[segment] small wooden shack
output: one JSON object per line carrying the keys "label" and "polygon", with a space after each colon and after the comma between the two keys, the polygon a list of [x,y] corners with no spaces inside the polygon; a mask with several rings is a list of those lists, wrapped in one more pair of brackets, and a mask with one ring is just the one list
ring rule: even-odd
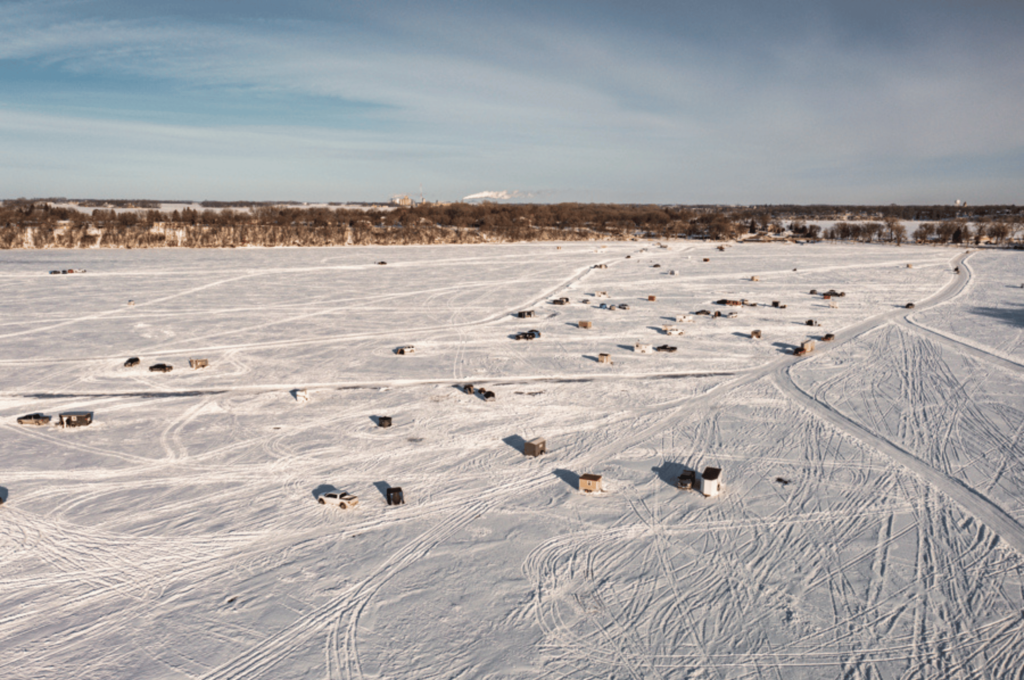
{"label": "small wooden shack", "polygon": [[913,268],[913,265],[910,263],[909,262],[906,266],[906,268]]}
{"label": "small wooden shack", "polygon": [[598,356],[598,363],[607,364],[613,364],[609,353],[600,353]]}
{"label": "small wooden shack", "polygon": [[597,298],[608,298],[609,296],[607,292],[605,291],[599,291],[594,293],[594,297]]}
{"label": "small wooden shack", "polygon": [[700,492],[707,497],[711,497],[719,495],[722,489],[721,469],[713,467],[706,467],[701,476]]}
{"label": "small wooden shack", "polygon": [[653,302],[655,302],[657,298],[656,297],[655,295],[648,295],[648,301]]}
{"label": "small wooden shack", "polygon": [[127,304],[129,305],[127,306],[135,306],[134,300],[129,300]]}
{"label": "small wooden shack", "polygon": [[565,297],[561,297],[551,301],[552,304],[557,305],[563,306],[569,303],[569,298]]}
{"label": "small wooden shack", "polygon": [[760,330],[752,330],[750,334],[751,339],[761,339],[762,337],[762,331]]}
{"label": "small wooden shack", "polygon": [[392,417],[388,416],[377,416],[377,423],[380,428],[388,428],[392,426]]}
{"label": "small wooden shack", "polygon": [[390,487],[386,489],[386,499],[389,506],[401,505],[405,503],[403,491],[401,487]]}
{"label": "small wooden shack", "polygon": [[93,412],[85,411],[71,411],[58,414],[61,427],[75,427],[86,426],[92,423],[93,419]]}
{"label": "small wooden shack", "polygon": [[634,350],[636,353],[649,354],[653,352],[653,348],[651,344],[637,342],[634,346]]}
{"label": "small wooden shack", "polygon": [[192,369],[198,369],[208,367],[209,363],[207,359],[197,359],[189,358],[189,364]]}
{"label": "small wooden shack", "polygon": [[472,395],[474,394],[474,386],[471,384],[467,384],[462,387],[462,388],[465,394]]}
{"label": "small wooden shack", "polygon": [[756,276],[751,276],[750,279],[753,282],[757,282],[759,281],[759,277],[755,275]]}
{"label": "small wooden shack", "polygon": [[395,349],[394,352],[399,355],[409,355],[414,354],[415,350],[414,346],[403,346]]}
{"label": "small wooden shack", "polygon": [[602,476],[588,473],[580,476],[579,479],[579,490],[588,493],[599,492],[603,491]]}
{"label": "small wooden shack", "polygon": [[591,329],[592,327],[592,322],[590,321],[579,321],[577,325],[578,325],[578,328],[583,329]]}
{"label": "small wooden shack", "polygon": [[673,269],[668,272],[670,276],[675,276],[678,274],[677,270],[675,270]]}
{"label": "small wooden shack", "polygon": [[546,440],[543,438],[535,438],[534,440],[528,441],[524,444],[524,454],[528,456],[535,457],[546,453]]}
{"label": "small wooden shack", "polygon": [[534,311],[530,310],[524,310],[517,313],[518,318],[534,318]]}
{"label": "small wooden shack", "polygon": [[607,269],[607,264],[606,264],[600,263],[602,264],[597,264],[593,266],[593,268],[598,269]]}
{"label": "small wooden shack", "polygon": [[794,350],[794,355],[799,356],[803,356],[811,352],[815,349],[815,340],[807,340],[802,343],[800,347]]}
{"label": "small wooden shack", "polygon": [[709,262],[710,260],[710,258],[703,258],[704,263],[705,262]]}
{"label": "small wooden shack", "polygon": [[674,326],[666,325],[662,325],[662,332],[667,335],[683,335],[684,331]]}

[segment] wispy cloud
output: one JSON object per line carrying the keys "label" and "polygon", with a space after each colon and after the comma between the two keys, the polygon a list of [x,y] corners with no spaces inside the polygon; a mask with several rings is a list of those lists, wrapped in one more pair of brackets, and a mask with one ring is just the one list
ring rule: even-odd
{"label": "wispy cloud", "polygon": [[[891,24],[870,32],[831,4],[782,3],[780,20],[753,2],[745,14],[677,7],[661,18],[652,4],[622,15],[613,3],[562,6],[523,5],[515,11],[477,8],[462,13],[398,4],[359,9],[307,2],[262,18],[255,3],[235,5],[241,16],[178,11],[142,1],[125,14],[104,3],[33,2],[10,3],[0,15],[0,66],[38,65],[73,75],[81,92],[69,103],[0,94],[0,126],[57,125],[84,131],[81,137],[67,138],[66,155],[96,156],[105,121],[151,152],[174,157],[181,142],[196,155],[265,158],[264,169],[303,150],[307,167],[325,168],[334,183],[363,186],[364,164],[391,163],[393,183],[433,183],[458,196],[485,181],[493,186],[575,186],[620,200],[710,200],[709,195],[729,194],[725,200],[781,200],[809,189],[808,175],[816,173],[815,193],[831,178],[834,200],[848,200],[860,179],[896,167],[919,173],[928,163],[963,158],[976,165],[1024,151],[1024,128],[1015,122],[1024,99],[1024,52],[1004,26],[988,44],[972,42],[989,25],[966,21],[961,32],[944,33],[921,13],[893,16]],[[135,114],[107,94],[88,91],[98,77],[129,98],[140,81],[152,83],[163,98],[134,102]],[[214,100],[233,102],[218,120]],[[924,36],[910,32],[913,25],[928,27]],[[402,188],[381,185],[383,196]]]}

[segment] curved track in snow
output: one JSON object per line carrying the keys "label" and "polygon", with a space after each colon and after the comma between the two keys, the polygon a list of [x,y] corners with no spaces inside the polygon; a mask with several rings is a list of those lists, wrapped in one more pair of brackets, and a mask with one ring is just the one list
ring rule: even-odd
{"label": "curved track in snow", "polygon": [[[872,432],[817,399],[800,388],[792,378],[791,371],[797,361],[789,361],[773,369],[773,381],[791,399],[816,415],[886,455],[959,504],[965,510],[985,524],[1017,551],[1024,555],[1024,526],[1000,507],[985,496],[932,466],[911,452]],[[1009,369],[1020,371],[1024,368],[1012,362],[952,340],[942,335],[908,322],[907,317],[911,311],[892,311],[836,333],[837,339],[829,350],[890,322],[897,322],[909,328],[926,332],[931,337],[936,337],[947,344],[953,344],[959,350]],[[960,255],[956,261],[968,275],[962,274],[941,290],[916,306],[915,312],[952,300],[967,286],[969,271],[965,265],[966,255]],[[812,356],[803,360],[813,360]]]}

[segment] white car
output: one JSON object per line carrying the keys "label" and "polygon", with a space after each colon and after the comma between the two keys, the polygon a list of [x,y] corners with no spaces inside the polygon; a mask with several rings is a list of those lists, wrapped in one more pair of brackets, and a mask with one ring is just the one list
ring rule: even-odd
{"label": "white car", "polygon": [[337,505],[342,509],[347,509],[355,506],[359,502],[357,497],[346,492],[334,490],[321,493],[318,497],[318,504],[326,504]]}

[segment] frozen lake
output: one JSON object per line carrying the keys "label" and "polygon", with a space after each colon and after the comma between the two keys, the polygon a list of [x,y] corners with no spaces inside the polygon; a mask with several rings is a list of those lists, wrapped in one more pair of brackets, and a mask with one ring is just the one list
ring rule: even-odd
{"label": "frozen lake", "polygon": [[[1024,264],[1020,253],[911,246],[732,244],[673,241],[664,249],[647,242],[307,249],[0,251],[0,557],[0,675],[7,678],[748,678],[1020,678],[1024,662]],[[725,491],[715,499],[674,488],[681,471],[721,467]],[[84,429],[17,425],[18,415],[92,410],[96,422]],[[354,510],[317,505],[316,495],[331,485],[360,497]],[[603,474],[606,492],[590,496],[577,488],[580,473]],[[548,454],[526,458],[523,441],[546,437]],[[492,403],[457,388],[467,382],[496,392]],[[386,506],[386,487],[402,486],[406,505]],[[678,347],[674,352],[637,353],[636,342]],[[805,358],[791,351],[808,338],[818,344]],[[526,329],[541,332],[535,341],[512,339]],[[189,358],[208,358],[209,367],[192,371]],[[174,365],[168,374],[147,371],[156,362]],[[829,302],[819,294],[832,289],[846,294]],[[49,275],[69,266],[86,274]]]}

